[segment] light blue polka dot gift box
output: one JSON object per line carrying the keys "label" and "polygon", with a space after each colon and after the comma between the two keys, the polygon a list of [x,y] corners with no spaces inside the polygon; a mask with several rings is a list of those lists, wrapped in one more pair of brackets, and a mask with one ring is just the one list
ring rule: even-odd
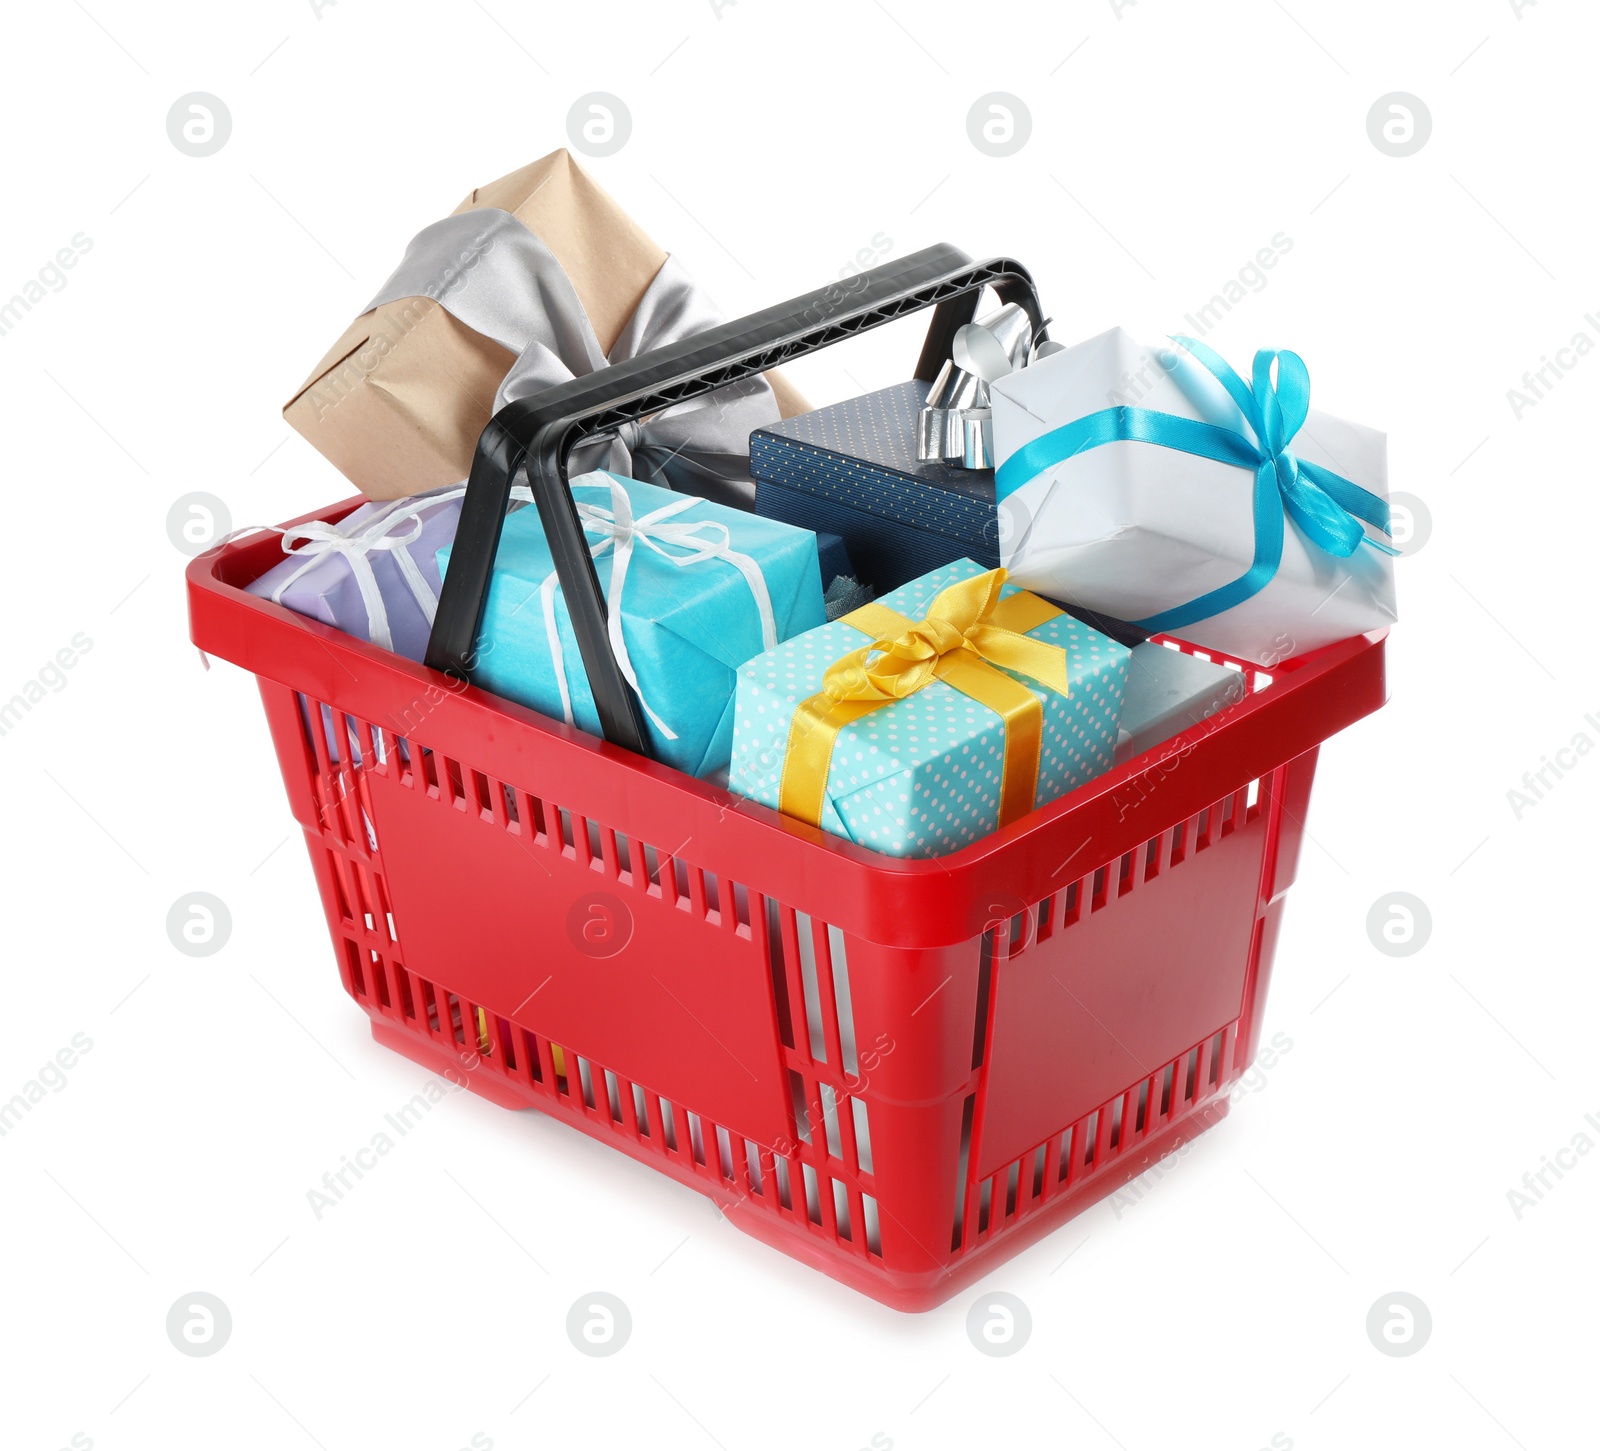
{"label": "light blue polka dot gift box", "polygon": [[953,852],[1101,774],[1113,763],[1130,655],[1129,649],[966,558],[933,571],[840,619],[792,638],[744,664],[738,671],[730,787],[741,794],[887,855],[919,859]]}

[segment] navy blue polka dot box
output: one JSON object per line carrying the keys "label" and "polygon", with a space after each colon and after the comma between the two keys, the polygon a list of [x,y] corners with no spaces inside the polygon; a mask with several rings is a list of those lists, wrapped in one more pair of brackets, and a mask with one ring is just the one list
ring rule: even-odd
{"label": "navy blue polka dot box", "polygon": [[881,588],[897,586],[962,557],[993,567],[999,563],[994,473],[917,460],[916,419],[932,385],[914,380],[769,425],[750,434],[750,473],[757,482],[756,512],[794,525],[843,537],[860,578],[871,580]]}
{"label": "navy blue polka dot box", "polygon": [[875,851],[907,859],[955,852],[1110,769],[1117,745],[1131,650],[1037,596],[1007,584],[1004,573],[961,558],[839,618],[793,637],[743,665],[737,673],[730,787],[745,796]]}

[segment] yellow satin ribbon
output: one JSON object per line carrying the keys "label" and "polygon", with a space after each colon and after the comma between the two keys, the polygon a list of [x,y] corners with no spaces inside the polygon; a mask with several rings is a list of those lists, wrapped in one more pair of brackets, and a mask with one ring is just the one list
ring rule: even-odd
{"label": "yellow satin ribbon", "polygon": [[840,618],[871,638],[871,643],[836,660],[824,674],[822,691],[800,702],[791,723],[779,790],[780,811],[820,826],[833,750],[843,727],[940,679],[1002,717],[1005,732],[999,824],[1004,825],[1033,809],[1042,737],[1043,707],[1033,691],[995,666],[1012,669],[1067,697],[1069,691],[1065,650],[1028,637],[1028,632],[1063,612],[1027,591],[999,598],[1008,573],[1003,567],[950,586],[933,600],[924,619],[916,622],[881,604],[870,603]]}

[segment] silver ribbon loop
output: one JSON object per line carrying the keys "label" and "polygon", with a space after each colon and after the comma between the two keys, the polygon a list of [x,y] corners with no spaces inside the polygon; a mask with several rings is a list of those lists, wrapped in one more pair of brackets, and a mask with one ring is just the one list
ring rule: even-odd
{"label": "silver ribbon loop", "polygon": [[1027,364],[1055,345],[1037,341],[1028,313],[1020,305],[1010,302],[982,319],[957,329],[952,345],[952,358],[944,363],[918,416],[918,460],[943,462],[971,470],[994,468],[993,435],[989,391],[990,384]]}

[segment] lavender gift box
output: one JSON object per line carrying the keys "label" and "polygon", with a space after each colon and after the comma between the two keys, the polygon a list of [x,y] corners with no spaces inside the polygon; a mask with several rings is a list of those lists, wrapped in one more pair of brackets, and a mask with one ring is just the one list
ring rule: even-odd
{"label": "lavender gift box", "polygon": [[436,553],[454,541],[465,485],[455,486],[385,503],[366,503],[332,526],[315,521],[284,532],[283,545],[288,557],[247,587],[249,591],[415,661],[421,661],[426,651],[440,584]]}

